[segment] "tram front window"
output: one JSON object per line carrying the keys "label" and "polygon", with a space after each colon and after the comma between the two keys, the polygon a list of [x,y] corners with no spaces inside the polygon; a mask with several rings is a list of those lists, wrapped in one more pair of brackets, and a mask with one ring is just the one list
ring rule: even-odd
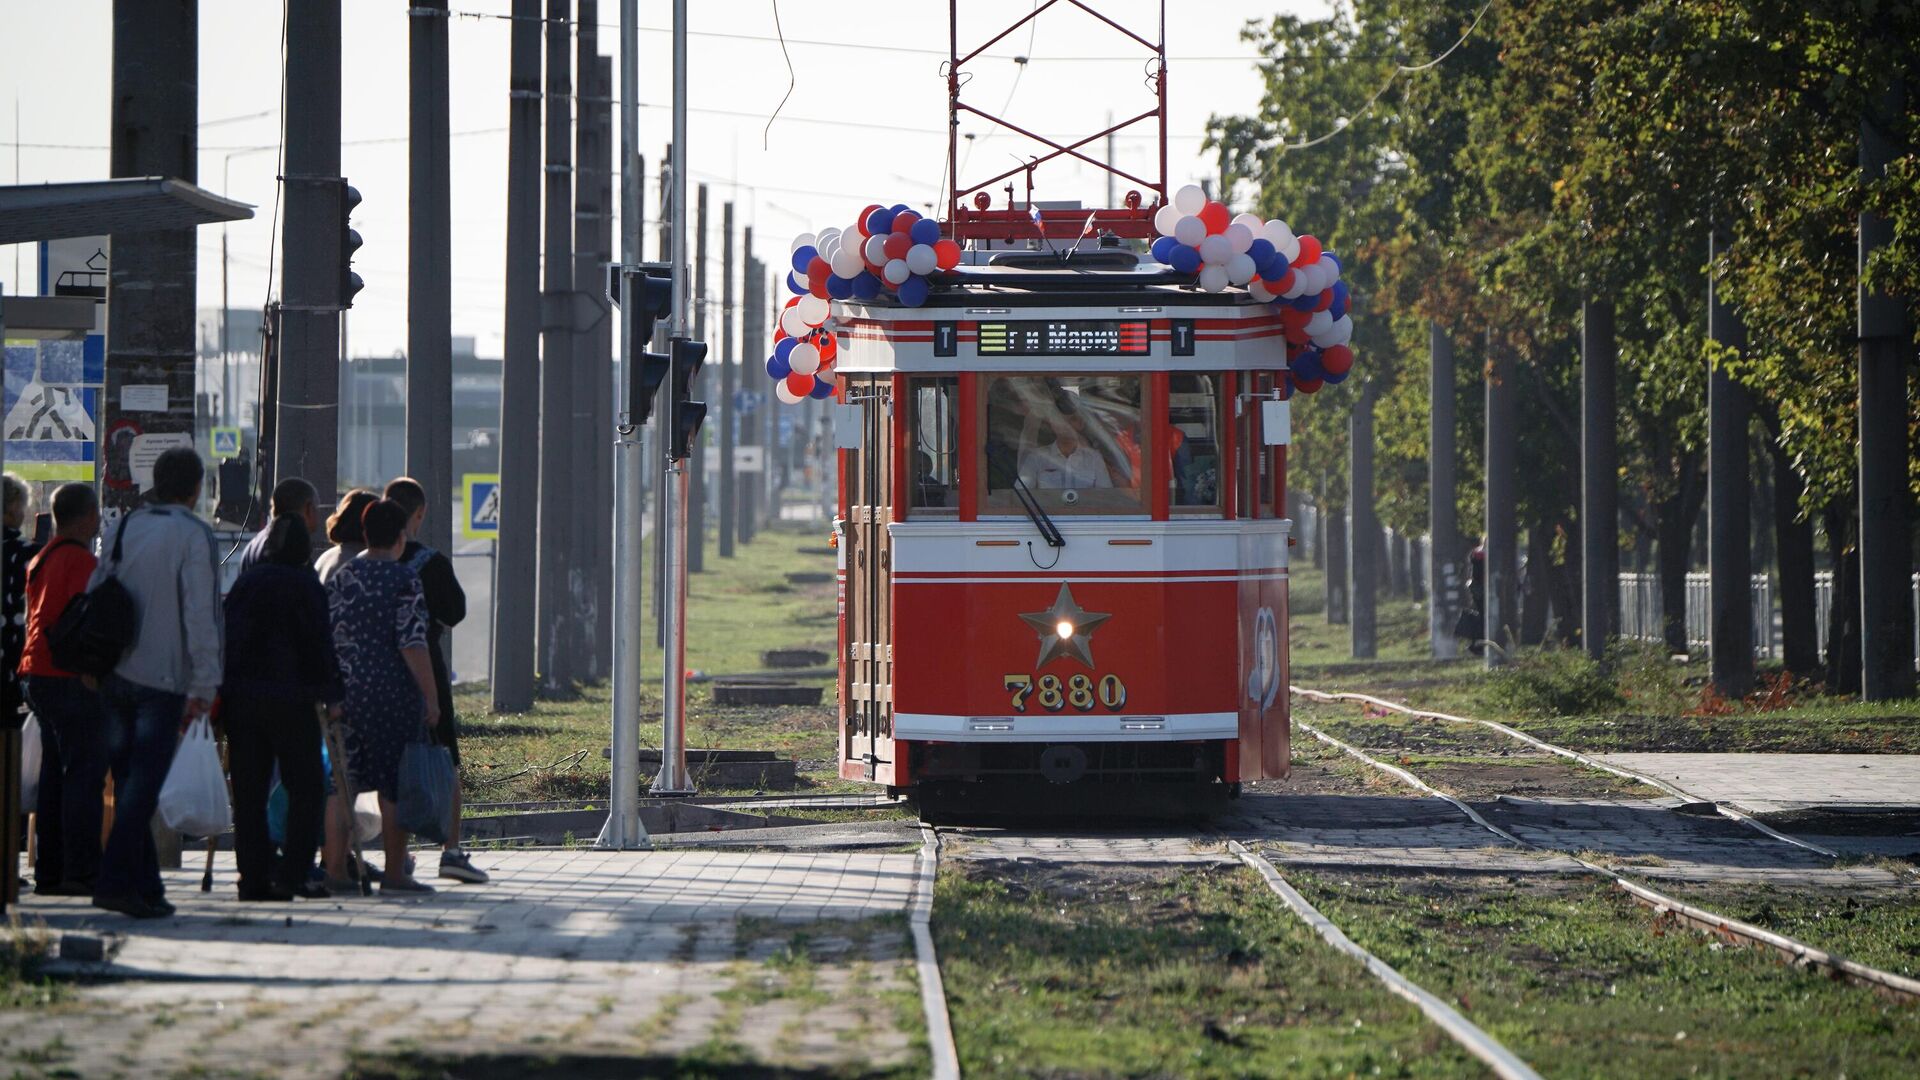
{"label": "tram front window", "polygon": [[982,510],[991,513],[1018,513],[1021,508],[1013,487],[1016,475],[1049,513],[1145,514],[1143,486],[1150,459],[1141,413],[1144,401],[1144,376],[1134,375],[985,375],[982,472],[985,486]]}
{"label": "tram front window", "polygon": [[909,382],[910,406],[908,426],[911,437],[907,461],[911,470],[910,505],[912,509],[932,511],[928,516],[944,516],[940,511],[957,511],[959,500],[957,464],[955,451],[958,440],[958,379],[950,376],[930,378],[915,377]]}

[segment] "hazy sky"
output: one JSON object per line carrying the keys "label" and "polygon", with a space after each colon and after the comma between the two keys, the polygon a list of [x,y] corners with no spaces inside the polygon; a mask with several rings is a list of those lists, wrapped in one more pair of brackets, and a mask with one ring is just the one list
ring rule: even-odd
{"label": "hazy sky", "polygon": [[[846,223],[868,201],[922,203],[935,199],[945,161],[947,6],[932,0],[781,0],[779,8],[797,85],[763,145],[763,127],[789,85],[771,0],[692,0],[690,28],[690,180],[711,184],[712,256],[717,261],[720,204],[732,197],[740,225],[754,224],[762,255],[783,253],[796,232]],[[406,333],[408,0],[344,0],[343,170],[366,199],[353,218],[366,242],[355,263],[366,283],[349,320],[353,354],[390,354],[403,349]],[[111,0],[0,0],[0,176],[28,183],[104,177],[109,164]],[[258,307],[278,285],[268,272],[279,128],[280,4],[269,0],[200,0],[200,185],[257,206],[256,219],[230,227],[230,289],[234,307]],[[501,338],[509,30],[509,0],[455,0],[451,28],[454,333],[477,336],[482,354],[497,355]],[[963,100],[1049,136],[1086,134],[1152,106],[1140,47],[1067,4],[1058,4],[971,63]],[[1240,26],[1280,10],[1325,11],[1321,3],[1177,0],[1168,7],[1171,185],[1213,173],[1198,149],[1208,114],[1246,112],[1257,103],[1260,83]],[[642,0],[642,151],[647,160],[649,217],[660,207],[654,177],[670,123],[670,4]],[[970,152],[962,143],[963,179],[986,179],[1036,145],[968,117],[960,130],[979,133]],[[1033,7],[1034,0],[964,0],[961,30],[963,53]],[[1078,164],[1053,163],[1039,172],[1036,198],[1104,199],[1104,180]],[[199,306],[220,304],[220,230],[209,226],[199,234]],[[1099,10],[1152,39],[1159,5],[1148,0],[1100,0]],[[10,293],[34,290],[33,255],[0,245],[0,278]],[[1116,144],[1120,167],[1148,176],[1154,143],[1144,127]],[[618,1],[602,0],[600,51],[616,54]],[[1010,57],[1032,56],[1024,70]]]}

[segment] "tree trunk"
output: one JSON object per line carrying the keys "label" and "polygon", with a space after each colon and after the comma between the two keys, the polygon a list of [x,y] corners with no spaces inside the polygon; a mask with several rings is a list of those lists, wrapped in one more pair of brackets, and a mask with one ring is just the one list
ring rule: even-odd
{"label": "tree trunk", "polygon": [[1549,584],[1552,534],[1549,529],[1536,522],[1528,529],[1527,564],[1522,583],[1521,594],[1520,644],[1527,646],[1538,646],[1545,640],[1551,593]]}
{"label": "tree trunk", "polygon": [[1325,616],[1328,625],[1348,625],[1347,560],[1347,521],[1344,507],[1323,509],[1326,549],[1326,585]]}
{"label": "tree trunk", "polygon": [[1797,676],[1812,677],[1821,673],[1818,639],[1813,520],[1799,518],[1803,482],[1793,465],[1791,455],[1775,440],[1768,441],[1773,463],[1773,518],[1776,554],[1778,606],[1781,620],[1782,661],[1786,670]]}
{"label": "tree trunk", "polygon": [[1860,651],[1861,584],[1858,550],[1854,543],[1853,499],[1843,498],[1830,501],[1822,514],[1833,568],[1832,598],[1828,614],[1825,680],[1830,693],[1855,694],[1860,691],[1862,670]]}

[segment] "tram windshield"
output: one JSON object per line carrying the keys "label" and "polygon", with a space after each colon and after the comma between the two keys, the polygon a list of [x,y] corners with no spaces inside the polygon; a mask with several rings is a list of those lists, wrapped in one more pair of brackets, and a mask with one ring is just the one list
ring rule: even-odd
{"label": "tram windshield", "polygon": [[1143,495],[1151,460],[1149,428],[1142,423],[1145,379],[1138,375],[985,375],[983,442],[984,512],[1021,512],[1013,480],[1018,476],[1048,513],[1143,514],[1147,509]]}

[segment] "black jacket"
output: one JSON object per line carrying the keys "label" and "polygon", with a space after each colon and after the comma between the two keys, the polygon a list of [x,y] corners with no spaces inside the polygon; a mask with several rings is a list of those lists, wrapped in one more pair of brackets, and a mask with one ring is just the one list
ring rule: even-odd
{"label": "black jacket", "polygon": [[447,720],[454,716],[450,676],[442,641],[446,630],[458,625],[466,616],[466,596],[457,579],[451,561],[447,556],[416,541],[409,541],[403,550],[400,561],[412,567],[420,577],[429,617],[429,653],[442,719]]}
{"label": "black jacket", "polygon": [[331,632],[327,593],[310,567],[261,562],[241,574],[225,600],[225,652],[223,694],[231,698],[280,700],[290,705],[306,702],[339,703],[343,694]]}

